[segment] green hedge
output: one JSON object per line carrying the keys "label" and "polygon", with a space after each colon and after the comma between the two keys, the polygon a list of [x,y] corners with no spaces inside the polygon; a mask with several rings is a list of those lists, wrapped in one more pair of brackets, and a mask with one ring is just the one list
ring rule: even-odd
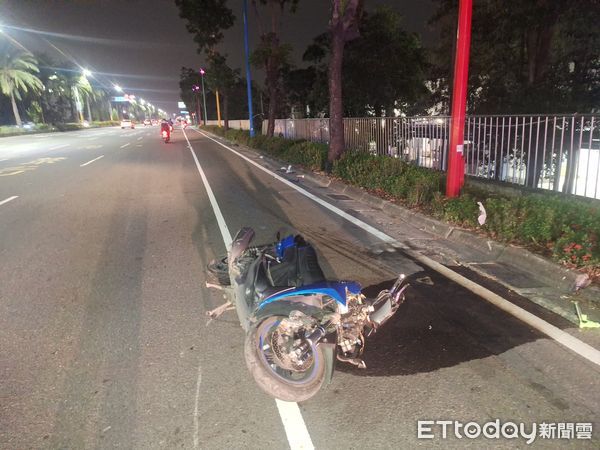
{"label": "green hedge", "polygon": [[264,152],[272,156],[286,161],[293,164],[297,164],[313,170],[323,170],[327,158],[328,146],[324,144],[311,142],[303,140],[290,140],[279,137],[268,138],[262,135],[257,135],[251,139],[248,131],[242,130],[230,129],[226,131],[222,128],[215,126],[207,126],[202,128],[214,134],[224,137],[229,140]]}
{"label": "green hedge", "polygon": [[[600,269],[600,202],[549,193],[534,193],[517,196],[506,195],[471,187],[467,184],[462,195],[456,198],[445,198],[445,173],[415,166],[397,159],[358,152],[348,152],[333,165],[333,175],[350,184],[364,188],[381,196],[420,210],[437,218],[463,227],[482,231],[499,241],[517,243],[538,252],[579,267],[584,266],[596,271]],[[235,142],[251,147],[293,164],[298,164],[313,170],[323,170],[327,159],[328,145],[300,140],[288,140],[278,137],[268,138],[262,135],[250,138],[248,131],[232,130],[225,131],[217,127],[205,127],[206,130]],[[486,208],[487,220],[483,226],[479,226],[477,219],[479,215],[478,201]]]}

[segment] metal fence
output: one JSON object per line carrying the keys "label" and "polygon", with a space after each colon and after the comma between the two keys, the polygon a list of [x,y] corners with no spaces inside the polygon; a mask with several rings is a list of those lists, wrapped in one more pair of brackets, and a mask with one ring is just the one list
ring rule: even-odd
{"label": "metal fence", "polygon": [[[526,186],[600,199],[600,115],[511,115],[507,116],[468,116],[465,125],[464,145],[465,173],[473,176]],[[344,118],[344,129],[346,148],[351,151],[360,151],[400,158],[423,167],[446,171],[450,131],[450,116],[420,116],[414,117],[380,118]],[[277,119],[275,126],[275,134],[292,139],[305,139],[318,142],[329,142],[329,119]],[[266,129],[266,121],[263,125],[263,133]]]}

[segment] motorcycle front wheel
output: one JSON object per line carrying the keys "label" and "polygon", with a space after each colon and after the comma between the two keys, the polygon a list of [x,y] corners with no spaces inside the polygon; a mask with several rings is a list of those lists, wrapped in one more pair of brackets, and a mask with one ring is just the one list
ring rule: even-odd
{"label": "motorcycle front wheel", "polygon": [[244,353],[247,367],[260,388],[270,395],[283,401],[298,402],[307,400],[314,396],[320,389],[325,379],[325,357],[322,347],[311,345],[307,358],[306,366],[292,368],[282,366],[281,357],[275,353],[283,351],[276,345],[274,334],[278,332],[280,321],[285,318],[281,316],[270,316],[248,331],[246,336]]}

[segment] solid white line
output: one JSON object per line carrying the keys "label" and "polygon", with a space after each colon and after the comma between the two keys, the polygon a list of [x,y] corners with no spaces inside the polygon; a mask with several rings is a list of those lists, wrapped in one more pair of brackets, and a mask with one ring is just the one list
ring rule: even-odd
{"label": "solid white line", "polygon": [[382,240],[389,243],[393,243],[402,248],[406,254],[469,290],[551,338],[565,347],[594,363],[600,366],[600,351],[529,312],[439,263],[409,248],[404,244],[355,217],[350,215],[284,178],[272,172],[244,155],[201,132],[193,129],[198,133],[224,147],[256,167],[289,186],[326,208]]}
{"label": "solid white line", "polygon": [[55,150],[65,148],[70,146],[70,144],[64,144],[55,146],[49,148],[49,150]]}
{"label": "solid white line", "polygon": [[184,132],[184,135],[188,143],[188,147],[192,154],[196,165],[208,195],[210,202],[215,214],[222,236],[226,249],[229,249],[232,243],[232,238],[213,192],[209,184],[206,176],[187,137]]}
{"label": "solid white line", "polygon": [[102,155],[98,157],[85,163],[80,165],[80,167],[83,167],[88,165],[89,164],[93,163],[93,162],[98,160],[104,157],[104,155]]}
{"label": "solid white line", "polygon": [[120,147],[121,149],[126,147],[130,145],[130,143],[127,143],[121,146]]}
{"label": "solid white line", "polygon": [[194,449],[198,448],[199,444],[199,399],[200,395],[201,375],[201,364],[198,367],[198,373],[197,378],[195,398],[194,421],[194,428],[193,443]]}
{"label": "solid white line", "polygon": [[0,206],[5,204],[19,197],[17,196],[13,196],[11,197],[10,197],[2,201],[0,201]]}
{"label": "solid white line", "polygon": [[[276,400],[277,407],[282,421],[291,450],[313,450],[314,446],[311,439],[297,403],[289,402],[284,402]],[[192,155],[208,195],[216,217],[222,236],[224,242],[227,249],[231,246],[232,239],[215,197],[191,144],[184,129],[182,130],[188,144],[188,147]],[[198,407],[198,395],[196,398],[196,411]],[[196,445],[196,434],[194,437],[194,445]]]}
{"label": "solid white line", "polygon": [[276,399],[276,403],[288,440],[291,450],[312,450],[314,447],[305,423],[302,416],[297,403],[293,402],[287,402]]}

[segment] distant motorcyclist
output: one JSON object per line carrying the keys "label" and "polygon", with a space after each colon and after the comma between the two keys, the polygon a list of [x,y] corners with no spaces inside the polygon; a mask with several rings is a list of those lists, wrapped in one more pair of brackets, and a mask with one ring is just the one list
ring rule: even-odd
{"label": "distant motorcyclist", "polygon": [[161,135],[165,140],[166,143],[170,140],[170,136],[172,128],[168,121],[166,119],[162,119],[161,122]]}

